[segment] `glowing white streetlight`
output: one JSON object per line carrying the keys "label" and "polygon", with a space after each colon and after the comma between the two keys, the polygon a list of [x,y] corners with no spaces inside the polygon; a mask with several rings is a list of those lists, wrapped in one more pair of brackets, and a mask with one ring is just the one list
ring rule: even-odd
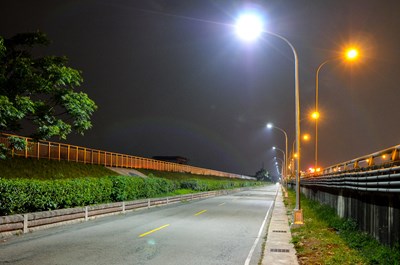
{"label": "glowing white streetlight", "polygon": [[260,16],[254,13],[246,13],[248,14],[244,14],[239,17],[236,23],[236,32],[240,38],[247,41],[251,41],[256,39],[260,36],[263,31],[263,21]]}

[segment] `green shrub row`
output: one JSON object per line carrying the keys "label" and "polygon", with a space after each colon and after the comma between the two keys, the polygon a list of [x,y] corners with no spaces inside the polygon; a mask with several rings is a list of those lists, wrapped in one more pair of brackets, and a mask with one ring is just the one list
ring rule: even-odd
{"label": "green shrub row", "polygon": [[95,204],[151,197],[164,193],[173,191],[178,187],[174,182],[158,178],[145,178],[147,179],[119,176],[114,177],[92,178],[69,179],[63,180],[43,180],[11,179],[0,179],[0,215],[7,215],[21,213],[41,211],[81,206]]}
{"label": "green shrub row", "polygon": [[180,181],[176,181],[153,177],[145,178],[139,178],[123,176],[112,176],[100,178],[89,178],[50,180],[8,179],[0,178],[0,216],[21,213],[42,211],[73,207],[112,202],[131,200],[154,197],[173,192],[178,189],[190,189],[194,191],[207,191],[221,189],[235,188],[254,185],[258,182],[243,181],[241,182],[235,181],[201,180],[192,179]]}

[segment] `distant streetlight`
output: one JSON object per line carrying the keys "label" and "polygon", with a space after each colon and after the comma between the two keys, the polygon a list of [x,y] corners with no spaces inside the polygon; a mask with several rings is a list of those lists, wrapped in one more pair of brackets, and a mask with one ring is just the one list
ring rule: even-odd
{"label": "distant streetlight", "polygon": [[352,61],[358,58],[359,53],[357,49],[355,48],[350,48],[345,51],[344,56],[339,57],[331,59],[329,59],[320,64],[316,72],[316,79],[315,100],[315,110],[312,114],[312,117],[315,121],[315,160],[314,164],[315,168],[318,168],[318,120],[320,116],[320,114],[318,108],[319,78],[319,73],[322,67],[329,62],[330,62],[343,58],[343,57],[349,61]]}
{"label": "distant streetlight", "polygon": [[[282,175],[283,173],[283,168],[285,164],[285,163],[282,159],[275,157],[274,156],[275,162],[275,164],[277,168],[278,174]],[[278,167],[279,163],[277,161],[278,159],[281,163],[282,167],[282,173],[280,173]],[[281,179],[280,177],[279,179]]]}
{"label": "distant streetlight", "polygon": [[[236,31],[239,36],[247,41],[255,39],[261,35],[261,33],[265,33],[276,37],[282,40],[288,44],[292,50],[294,56],[295,84],[295,118],[296,140],[296,152],[300,154],[300,111],[299,88],[299,81],[298,58],[297,53],[293,45],[284,37],[280,35],[263,29],[263,22],[261,18],[254,13],[247,13],[239,17],[236,24]],[[300,199],[300,160],[299,155],[296,159],[297,174],[296,175],[296,204],[294,214],[294,224],[303,224],[303,216],[301,208]]]}
{"label": "distant streetlight", "polygon": [[286,131],[278,127],[273,125],[272,123],[268,123],[267,126],[267,128],[271,129],[274,128],[280,131],[284,134],[285,138],[285,161],[283,175],[284,181],[287,182],[287,171],[288,167],[287,163],[288,159],[287,160],[288,150],[288,137]]}
{"label": "distant streetlight", "polygon": [[285,161],[286,157],[286,153],[281,149],[274,146],[271,148],[274,150],[279,150],[281,153],[282,151],[283,157],[284,164],[283,162],[284,166],[286,163],[286,159]]}

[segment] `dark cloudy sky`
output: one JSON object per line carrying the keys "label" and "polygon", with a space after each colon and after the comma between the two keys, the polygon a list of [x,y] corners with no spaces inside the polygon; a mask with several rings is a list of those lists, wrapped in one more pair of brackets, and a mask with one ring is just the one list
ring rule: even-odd
{"label": "dark cloudy sky", "polygon": [[[295,128],[294,87],[294,59],[289,46],[279,39],[266,34],[260,40],[251,44],[240,41],[230,27],[222,25],[232,23],[248,1],[174,0],[36,0],[13,0],[2,3],[0,11],[0,35],[7,38],[17,33],[38,30],[45,32],[54,43],[45,51],[51,54],[68,56],[71,67],[82,70],[85,82],[81,88],[100,106],[93,118],[93,128],[83,136],[70,136],[67,142],[93,148],[147,157],[158,155],[176,155],[188,157],[192,165],[241,174],[253,174],[264,164],[274,174],[272,145],[284,149],[284,138],[282,132],[265,130],[265,124],[270,121],[288,132],[290,145],[294,139]],[[339,60],[325,65],[320,72],[320,87],[319,160],[324,167],[399,144],[400,140],[399,103],[400,99],[400,2],[393,0],[268,0],[252,2],[258,5],[265,16],[268,30],[286,37],[295,47],[299,55],[300,79],[301,131],[314,135],[314,125],[308,116],[314,107],[315,93],[315,71],[320,63],[338,55],[348,43],[359,45],[362,59],[351,64]],[[314,143],[310,142],[302,145],[302,170],[313,164]]]}

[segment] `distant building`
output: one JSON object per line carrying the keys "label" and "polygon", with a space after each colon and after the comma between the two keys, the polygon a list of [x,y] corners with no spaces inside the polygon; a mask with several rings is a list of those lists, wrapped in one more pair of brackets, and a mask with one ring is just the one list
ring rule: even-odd
{"label": "distant building", "polygon": [[156,160],[158,160],[162,161],[175,163],[182,164],[188,164],[189,159],[184,157],[178,156],[153,156],[152,158]]}

